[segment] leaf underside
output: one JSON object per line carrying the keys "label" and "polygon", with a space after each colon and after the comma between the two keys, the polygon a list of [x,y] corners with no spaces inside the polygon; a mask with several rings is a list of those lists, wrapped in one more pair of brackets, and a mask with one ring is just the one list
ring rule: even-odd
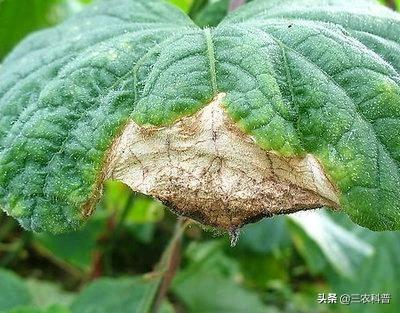
{"label": "leaf underside", "polygon": [[273,150],[287,157],[314,154],[340,192],[341,206],[356,223],[374,230],[400,230],[400,15],[370,1],[348,1],[342,0],[254,1],[230,14],[215,28],[201,29],[177,8],[158,0],[111,0],[99,2],[59,26],[30,35],[6,58],[0,69],[0,206],[30,230],[59,232],[78,228],[85,219],[82,210],[95,204],[94,197],[101,189],[107,153],[113,141],[130,119],[139,124],[167,125],[186,115],[195,113],[220,92],[226,93],[224,104],[231,118],[264,149]]}

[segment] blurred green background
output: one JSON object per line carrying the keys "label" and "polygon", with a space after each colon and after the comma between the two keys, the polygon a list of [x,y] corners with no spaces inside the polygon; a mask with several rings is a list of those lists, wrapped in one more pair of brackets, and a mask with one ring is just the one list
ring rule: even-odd
{"label": "blurred green background", "polygon": [[[104,196],[94,215],[83,229],[75,233],[61,235],[37,234],[23,231],[15,221],[0,212],[0,312],[93,313],[148,312],[152,304],[159,302],[161,312],[175,313],[266,312],[278,313],[323,312],[336,312],[397,313],[400,306],[400,232],[377,233],[356,226],[343,214],[321,210],[264,220],[243,228],[238,245],[231,249],[227,235],[191,223],[185,230],[181,241],[170,244],[176,228],[177,218],[158,202],[142,195],[134,194],[125,185],[115,182],[107,182]],[[57,24],[86,5],[92,0],[0,0],[0,61],[24,37],[30,32]],[[229,0],[169,0],[189,14],[200,26],[215,25],[228,13]],[[365,303],[347,305],[338,303],[342,294],[365,299],[368,295],[389,294],[391,304]],[[170,272],[177,268],[170,286],[161,302],[158,291],[164,271],[171,265]],[[337,295],[337,304],[317,303],[321,293]],[[395,9],[397,1],[380,1]]]}

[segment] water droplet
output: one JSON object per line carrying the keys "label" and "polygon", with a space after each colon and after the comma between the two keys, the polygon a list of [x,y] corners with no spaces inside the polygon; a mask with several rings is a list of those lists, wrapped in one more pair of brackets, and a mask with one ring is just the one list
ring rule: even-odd
{"label": "water droplet", "polygon": [[228,235],[229,233],[230,241],[230,245],[231,247],[235,247],[236,246],[239,239],[240,234],[240,230],[239,228],[235,228],[230,230],[229,229]]}

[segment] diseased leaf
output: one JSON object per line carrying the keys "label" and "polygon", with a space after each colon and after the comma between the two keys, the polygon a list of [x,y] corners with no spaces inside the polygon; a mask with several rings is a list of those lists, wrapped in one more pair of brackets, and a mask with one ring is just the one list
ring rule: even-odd
{"label": "diseased leaf", "polygon": [[201,29],[177,8],[158,0],[102,0],[59,26],[30,36],[6,58],[0,70],[0,205],[26,228],[59,232],[79,227],[92,212],[106,178],[123,180],[135,190],[157,197],[171,205],[175,211],[221,228],[234,229],[263,216],[322,206],[341,207],[356,223],[375,230],[400,229],[400,75],[400,16],[392,11],[370,1],[349,2],[344,0],[254,1],[236,10],[214,28]]}
{"label": "diseased leaf", "polygon": [[[108,2],[95,6],[54,29],[32,35],[19,46],[4,62],[1,69],[0,140],[1,154],[0,158],[1,170],[0,186],[1,206],[6,208],[8,213],[18,218],[25,227],[37,230],[48,229],[56,232],[78,227],[84,217],[82,213],[85,207],[91,207],[94,201],[90,200],[102,184],[103,161],[110,144],[132,113],[136,95],[143,89],[144,78],[152,68],[151,64],[164,48],[176,41],[184,45],[180,55],[174,51],[168,52],[167,58],[183,57],[201,49],[202,34],[188,18],[175,8],[157,1],[115,1],[111,7]],[[206,100],[201,86],[191,88],[192,90],[199,89],[199,94],[193,94],[194,98],[200,97],[199,106]],[[193,41],[185,43],[182,38],[187,34]],[[193,45],[197,40],[200,47]],[[153,119],[160,119],[152,113]],[[23,99],[18,97],[24,93]]]}

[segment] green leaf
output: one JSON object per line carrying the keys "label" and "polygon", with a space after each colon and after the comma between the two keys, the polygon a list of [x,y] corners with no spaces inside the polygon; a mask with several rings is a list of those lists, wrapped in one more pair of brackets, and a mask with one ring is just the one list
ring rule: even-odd
{"label": "green leaf", "polygon": [[241,230],[240,239],[237,246],[238,249],[242,249],[246,251],[264,255],[289,243],[289,238],[286,224],[286,220],[284,216],[279,216],[273,219],[264,219],[258,223],[247,225]]}
{"label": "green leaf", "polygon": [[109,181],[105,183],[104,201],[104,205],[106,209],[113,213],[118,212],[121,214],[128,204],[132,193],[130,188],[124,184],[120,182],[116,181]]}
{"label": "green leaf", "polygon": [[253,293],[242,286],[235,281],[232,273],[238,273],[238,269],[232,270],[232,263],[233,261],[222,255],[221,249],[214,250],[219,245],[216,241],[211,243],[199,245],[194,244],[188,252],[192,261],[189,267],[179,273],[173,283],[172,290],[179,300],[183,302],[188,313],[209,313],[226,312],[239,313],[251,311],[252,312],[270,312],[259,298],[257,294]]}
{"label": "green leaf", "polygon": [[58,306],[68,307],[73,300],[75,295],[66,291],[62,290],[61,286],[54,283],[44,281],[40,281],[35,279],[29,279],[24,283],[26,283],[32,298],[31,304],[39,308],[49,308],[48,311],[53,312],[49,310],[53,306],[60,305]]}
{"label": "green leaf", "polygon": [[190,10],[193,0],[167,0],[171,3],[175,5],[181,9],[185,12],[187,13]]}
{"label": "green leaf", "polygon": [[53,234],[43,233],[35,234],[35,243],[44,253],[49,255],[54,259],[64,262],[86,272],[90,270],[94,251],[97,247],[97,241],[101,235],[105,228],[106,220],[102,218],[95,217],[77,232],[73,232],[61,234]]}
{"label": "green leaf", "polygon": [[26,305],[30,304],[31,298],[28,288],[20,278],[11,272],[6,271],[0,269],[0,311],[6,311],[14,308],[19,306]]}
{"label": "green leaf", "polygon": [[126,313],[130,312],[141,313],[146,313],[150,312],[152,301],[158,286],[159,280],[155,279],[151,280],[140,277],[135,278],[123,278],[115,279],[105,278],[95,281],[84,289],[73,303],[71,307],[72,313],[106,313],[110,312],[117,313]]}
{"label": "green leaf", "polygon": [[184,280],[179,280],[174,289],[174,291],[187,308],[189,313],[206,313],[227,312],[238,313],[247,312],[251,307],[251,312],[267,312],[266,308],[258,298],[256,294],[253,294],[249,291],[239,286],[232,281],[222,277],[213,275],[204,271],[189,276]]}
{"label": "green leaf", "polygon": [[54,305],[45,309],[41,309],[34,306],[28,306],[20,307],[10,310],[6,312],[1,312],[4,313],[70,313],[70,310],[66,307],[59,305]]}
{"label": "green leaf", "polygon": [[373,248],[366,242],[362,240],[352,233],[333,221],[328,215],[323,212],[303,212],[294,214],[289,216],[290,220],[294,223],[293,238],[295,245],[308,262],[309,266],[312,271],[321,273],[324,268],[325,259],[339,274],[350,277],[355,277],[358,269],[361,263],[374,252]]}
{"label": "green leaf", "polygon": [[[333,275],[330,277],[334,292],[350,294],[391,294],[390,305],[384,304],[378,304],[380,313],[396,313],[400,304],[400,286],[398,282],[398,278],[400,274],[400,234],[395,232],[385,232],[383,233],[377,233],[369,234],[369,242],[374,248],[374,254],[365,260],[357,269],[354,279],[343,279]],[[351,304],[351,313],[373,313],[378,310],[374,305],[362,304]]]}
{"label": "green leaf", "polygon": [[342,208],[357,223],[375,230],[400,229],[400,75],[400,18],[398,14],[370,1],[349,2],[344,0],[254,1],[240,8],[228,16],[215,28],[201,29],[177,8],[158,0],[111,0],[101,1],[57,27],[34,34],[25,40],[5,59],[0,72],[0,205],[28,229],[58,232],[78,228],[91,212],[102,188],[110,147],[124,125],[132,120],[140,125],[165,126],[199,110],[218,94],[226,93],[223,103],[230,117],[262,148],[289,157],[303,157],[308,154],[314,155],[337,188]]}
{"label": "green leaf", "polygon": [[152,223],[160,221],[164,215],[164,206],[159,202],[151,198],[141,195],[137,195],[134,200],[130,209],[126,217],[126,223]]}

